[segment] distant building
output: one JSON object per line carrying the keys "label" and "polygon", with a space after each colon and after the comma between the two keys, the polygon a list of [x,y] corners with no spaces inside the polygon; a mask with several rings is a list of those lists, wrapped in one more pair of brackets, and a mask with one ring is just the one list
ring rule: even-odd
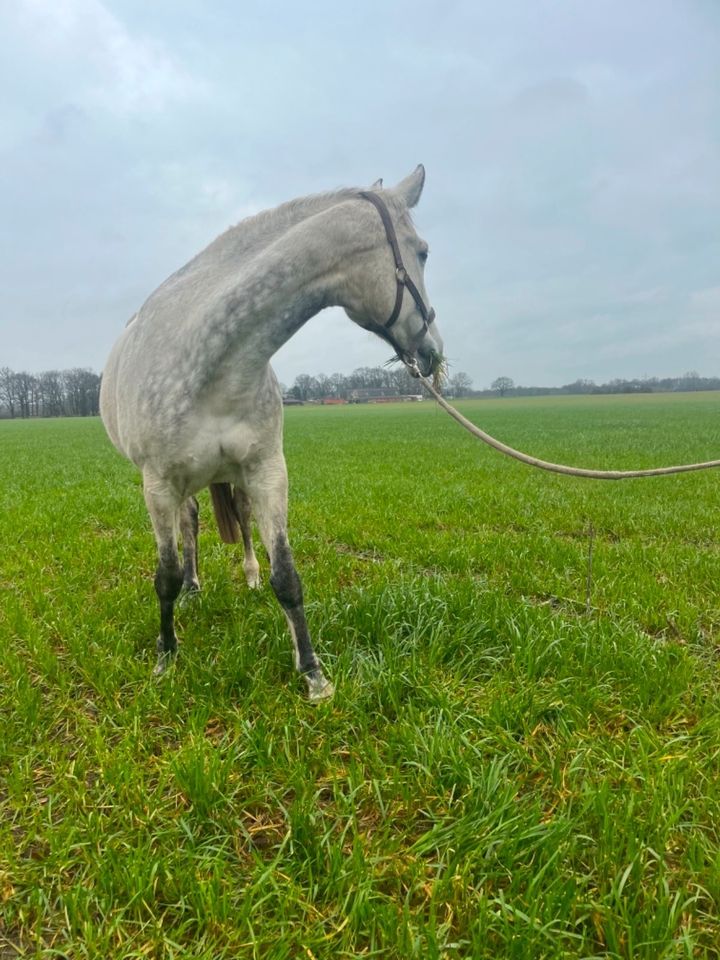
{"label": "distant building", "polygon": [[349,395],[350,402],[360,403],[385,397],[387,392],[382,388],[356,388],[351,391]]}
{"label": "distant building", "polygon": [[403,402],[410,401],[417,402],[423,400],[423,396],[419,394],[410,395],[388,394],[381,388],[358,388],[351,391],[348,399],[350,403],[380,403]]}

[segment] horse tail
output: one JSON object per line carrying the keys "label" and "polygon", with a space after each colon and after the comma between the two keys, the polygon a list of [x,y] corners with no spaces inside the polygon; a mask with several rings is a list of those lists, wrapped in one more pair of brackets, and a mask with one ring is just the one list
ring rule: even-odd
{"label": "horse tail", "polygon": [[241,539],[241,532],[230,483],[211,483],[209,487],[213,508],[221,539],[226,543],[238,543]]}

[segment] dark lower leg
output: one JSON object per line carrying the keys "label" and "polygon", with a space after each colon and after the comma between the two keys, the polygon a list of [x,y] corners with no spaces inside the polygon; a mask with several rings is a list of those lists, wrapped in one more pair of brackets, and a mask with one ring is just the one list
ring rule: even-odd
{"label": "dark lower leg", "polygon": [[177,542],[180,505],[176,497],[157,476],[147,471],[143,477],[145,499],[152,522],[158,551],[158,564],[154,581],[160,609],[160,634],[157,641],[158,659],[155,671],[156,675],[162,674],[170,662],[177,648],[177,640],[174,629],[174,603],[182,587],[183,573],[179,557]]}
{"label": "dark lower leg", "polygon": [[333,686],[326,678],[313,649],[304,612],[302,585],[295,568],[287,536],[287,483],[284,461],[280,454],[250,477],[249,496],[254,508],[263,542],[270,556],[271,566],[270,583],[287,619],[294,643],[296,667],[304,676],[307,683],[310,701],[320,701],[333,695]]}
{"label": "dark lower leg", "polygon": [[157,645],[159,657],[168,657],[173,655],[177,648],[177,639],[174,628],[174,603],[181,589],[183,581],[183,576],[176,550],[169,549],[162,552],[155,576],[155,587],[159,602],[160,610],[160,633]]}
{"label": "dark lower leg", "polygon": [[287,539],[280,534],[273,547],[271,562],[272,570],[270,580],[271,585],[288,621],[293,637],[295,648],[296,668],[303,674],[312,674],[319,670],[320,665],[313,649],[305,616],[301,581],[294,566],[292,555]]}

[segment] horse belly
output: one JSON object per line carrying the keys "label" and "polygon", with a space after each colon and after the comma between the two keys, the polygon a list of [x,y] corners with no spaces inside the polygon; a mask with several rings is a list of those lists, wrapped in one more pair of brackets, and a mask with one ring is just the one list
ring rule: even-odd
{"label": "horse belly", "polygon": [[223,424],[213,424],[205,423],[187,431],[183,431],[171,437],[160,438],[144,450],[142,468],[144,472],[150,471],[156,476],[162,479],[182,497],[191,495],[213,483],[226,482],[242,485],[245,470],[271,453],[277,447],[276,443],[268,443],[269,437],[259,435],[251,425],[245,423]]}

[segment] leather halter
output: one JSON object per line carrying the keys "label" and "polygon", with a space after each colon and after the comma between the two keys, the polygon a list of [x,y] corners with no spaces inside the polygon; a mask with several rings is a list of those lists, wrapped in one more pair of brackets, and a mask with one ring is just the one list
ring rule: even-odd
{"label": "leather halter", "polygon": [[407,352],[400,349],[389,331],[398,318],[402,307],[404,291],[406,287],[414,300],[423,321],[422,329],[415,339],[419,339],[425,334],[435,318],[435,312],[432,308],[428,310],[419,291],[406,270],[403,261],[394,226],[385,202],[376,194],[371,191],[360,191],[359,196],[373,204],[377,209],[385,228],[386,236],[394,257],[395,265],[395,275],[397,287],[394,308],[389,318],[384,325],[373,324],[373,329],[387,340],[397,350],[400,357]]}

